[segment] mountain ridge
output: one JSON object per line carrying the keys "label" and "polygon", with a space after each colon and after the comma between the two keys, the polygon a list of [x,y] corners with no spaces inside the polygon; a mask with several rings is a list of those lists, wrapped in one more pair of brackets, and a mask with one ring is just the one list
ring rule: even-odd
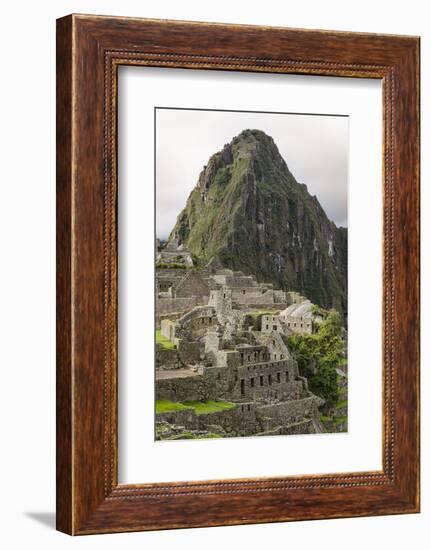
{"label": "mountain ridge", "polygon": [[327,216],[316,196],[310,195],[305,184],[297,182],[280,153],[273,139],[262,131],[246,129],[235,137],[220,151],[212,155],[200,174],[196,185],[191,192],[168,238],[168,244],[187,246],[198,261],[205,262],[216,256],[224,267],[254,274],[259,281],[271,282],[281,289],[299,291],[321,307],[336,309],[347,315],[347,229],[335,225]]}

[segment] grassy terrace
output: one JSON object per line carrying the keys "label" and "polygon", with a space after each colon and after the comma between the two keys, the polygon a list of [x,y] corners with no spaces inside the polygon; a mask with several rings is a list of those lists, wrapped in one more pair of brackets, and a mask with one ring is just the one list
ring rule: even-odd
{"label": "grassy terrace", "polygon": [[176,346],[171,341],[166,338],[161,334],[161,330],[159,329],[160,330],[156,330],[156,343],[161,345],[164,349],[168,349],[173,350],[171,349],[176,349]]}
{"label": "grassy terrace", "polygon": [[195,411],[196,414],[203,414],[212,413],[235,408],[236,404],[228,402],[211,400],[203,401],[196,401],[174,402],[167,400],[156,400],[156,413],[172,412],[191,409]]}

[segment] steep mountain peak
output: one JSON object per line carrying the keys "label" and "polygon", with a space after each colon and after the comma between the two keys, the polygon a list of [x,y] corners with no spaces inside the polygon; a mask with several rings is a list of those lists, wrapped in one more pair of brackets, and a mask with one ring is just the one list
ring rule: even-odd
{"label": "steep mountain peak", "polygon": [[324,307],[334,307],[346,313],[347,295],[347,231],[338,229],[327,217],[317,198],[309,194],[306,185],[298,183],[289,170],[272,137],[257,129],[246,129],[236,136],[218,152],[213,155],[201,172],[196,186],[192,191],[170,235],[168,242],[187,246],[194,255],[206,263],[215,255],[223,266],[255,275],[259,281],[272,282],[278,288],[299,291],[316,303]]}
{"label": "steep mountain peak", "polygon": [[243,154],[244,155],[255,156],[264,155],[273,162],[279,163],[281,161],[284,163],[277,146],[274,141],[273,138],[261,130],[255,129],[246,129],[232,139],[230,146],[235,154],[239,155]]}
{"label": "steep mountain peak", "polygon": [[275,143],[272,137],[267,134],[263,131],[258,129],[245,129],[232,139],[231,143],[240,145],[244,144],[259,143],[263,143],[271,145],[276,147]]}

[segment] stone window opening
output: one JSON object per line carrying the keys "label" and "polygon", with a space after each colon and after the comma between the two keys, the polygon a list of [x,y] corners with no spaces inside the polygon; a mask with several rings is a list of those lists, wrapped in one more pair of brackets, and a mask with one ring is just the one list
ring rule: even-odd
{"label": "stone window opening", "polygon": [[272,385],[272,375],[268,375],[268,384],[271,385]]}
{"label": "stone window opening", "polygon": [[269,325],[267,323],[266,328],[267,331],[269,329]]}
{"label": "stone window opening", "polygon": [[251,406],[249,403],[247,406],[247,410],[250,411],[251,410]]}
{"label": "stone window opening", "polygon": [[273,325],[273,330],[276,331],[277,331],[277,325]]}
{"label": "stone window opening", "polygon": [[261,374],[260,379],[260,386],[263,386],[264,384],[264,378]]}
{"label": "stone window opening", "polygon": [[277,382],[280,383],[281,381],[281,374],[279,371],[277,374]]}
{"label": "stone window opening", "polygon": [[290,373],[286,372],[286,382],[290,381],[289,380],[289,374]]}
{"label": "stone window opening", "polygon": [[253,377],[250,379],[250,385],[253,389],[255,382],[255,381]]}
{"label": "stone window opening", "polygon": [[277,358],[277,354],[274,354],[274,360],[278,359]]}
{"label": "stone window opening", "polygon": [[241,395],[244,395],[245,393],[245,380],[243,379],[242,378],[240,382],[241,384]]}
{"label": "stone window opening", "polygon": [[246,291],[244,289],[242,292],[244,296],[246,292]]}

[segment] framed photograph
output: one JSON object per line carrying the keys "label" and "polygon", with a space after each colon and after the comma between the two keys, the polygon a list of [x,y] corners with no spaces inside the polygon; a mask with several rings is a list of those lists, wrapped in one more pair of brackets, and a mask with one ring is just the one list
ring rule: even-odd
{"label": "framed photograph", "polygon": [[419,37],[77,15],[57,20],[57,528],[70,535],[419,512]]}

